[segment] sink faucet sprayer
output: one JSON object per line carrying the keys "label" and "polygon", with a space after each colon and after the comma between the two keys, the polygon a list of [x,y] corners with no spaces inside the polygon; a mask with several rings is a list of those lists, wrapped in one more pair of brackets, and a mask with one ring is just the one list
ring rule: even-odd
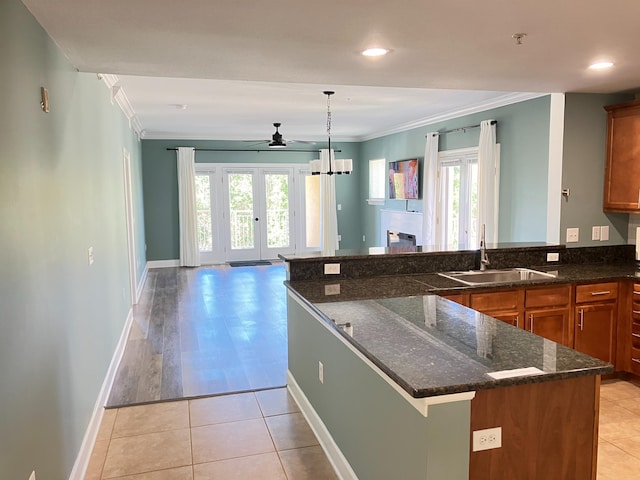
{"label": "sink faucet sprayer", "polygon": [[485,224],[482,224],[481,232],[480,249],[480,270],[483,271],[487,268],[485,267],[490,264],[486,251],[485,228]]}

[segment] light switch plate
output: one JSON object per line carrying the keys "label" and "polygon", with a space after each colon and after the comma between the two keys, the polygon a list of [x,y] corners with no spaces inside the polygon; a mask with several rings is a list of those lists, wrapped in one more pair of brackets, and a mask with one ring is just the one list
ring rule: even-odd
{"label": "light switch plate", "polygon": [[609,226],[601,226],[600,229],[600,241],[608,241],[609,239]]}
{"label": "light switch plate", "polygon": [[600,240],[601,232],[601,227],[599,226],[593,226],[592,229],[592,240],[597,241],[595,240]]}

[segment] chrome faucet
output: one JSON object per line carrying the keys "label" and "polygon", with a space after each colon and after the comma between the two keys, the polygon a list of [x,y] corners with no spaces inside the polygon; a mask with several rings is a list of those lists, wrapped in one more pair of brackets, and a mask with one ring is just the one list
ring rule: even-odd
{"label": "chrome faucet", "polygon": [[486,266],[490,264],[486,251],[485,228],[485,224],[483,224],[481,229],[480,252],[480,271],[486,270]]}

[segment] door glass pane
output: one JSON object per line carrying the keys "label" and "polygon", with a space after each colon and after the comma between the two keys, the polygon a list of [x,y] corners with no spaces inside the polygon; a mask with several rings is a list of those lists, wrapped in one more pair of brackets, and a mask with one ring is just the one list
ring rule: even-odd
{"label": "door glass pane", "polygon": [[320,244],[320,175],[307,175],[304,177],[305,181],[305,244],[307,248],[319,248]]}
{"label": "door glass pane", "polygon": [[196,175],[195,179],[196,199],[197,223],[197,227],[199,250],[202,252],[208,252],[212,251],[212,226],[211,203],[211,186],[210,177],[207,173],[206,175]]}
{"label": "door glass pane", "polygon": [[230,222],[231,249],[249,249],[254,248],[254,222],[253,199],[253,174],[249,173],[228,173],[228,179]]}
{"label": "door glass pane", "polygon": [[266,208],[267,244],[267,248],[288,247],[290,243],[289,226],[289,174],[265,174],[265,181]]}
{"label": "door glass pane", "polygon": [[446,246],[451,249],[456,249],[458,245],[460,217],[460,165],[442,167],[443,187],[444,213],[443,217]]}
{"label": "door glass pane", "polygon": [[469,226],[468,237],[468,248],[479,248],[479,238],[478,234],[479,218],[478,189],[478,165],[476,161],[475,163],[469,163],[470,198],[469,216],[470,215],[468,226]]}

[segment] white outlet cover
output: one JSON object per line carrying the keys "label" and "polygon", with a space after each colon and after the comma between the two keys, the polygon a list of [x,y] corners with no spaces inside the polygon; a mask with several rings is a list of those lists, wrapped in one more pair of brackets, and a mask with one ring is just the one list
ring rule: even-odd
{"label": "white outlet cover", "polygon": [[324,265],[324,274],[340,274],[340,263],[328,263]]}
{"label": "white outlet cover", "polygon": [[600,240],[601,230],[600,226],[593,226],[592,229],[592,240]]}
{"label": "white outlet cover", "polygon": [[579,240],[579,228],[575,227],[576,228],[567,228],[566,233],[566,241],[567,243],[578,242]]}
{"label": "white outlet cover", "polygon": [[482,430],[473,431],[473,445],[472,452],[499,448],[502,446],[502,436],[501,427],[496,427]]}
{"label": "white outlet cover", "polygon": [[600,241],[605,241],[609,240],[609,226],[601,226],[600,229]]}

